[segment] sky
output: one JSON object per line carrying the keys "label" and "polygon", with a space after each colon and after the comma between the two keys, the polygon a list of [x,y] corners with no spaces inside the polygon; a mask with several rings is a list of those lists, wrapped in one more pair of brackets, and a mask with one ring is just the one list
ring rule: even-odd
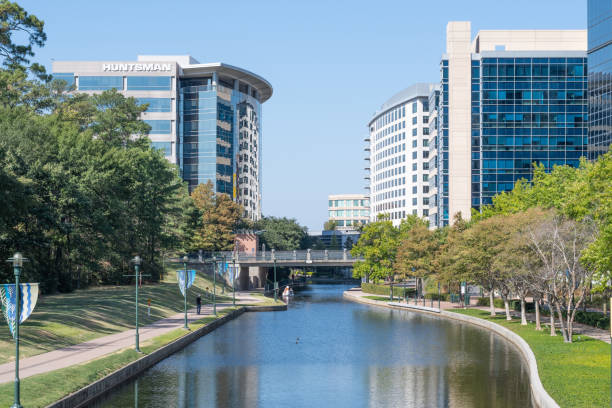
{"label": "sky", "polygon": [[376,110],[394,94],[416,82],[438,82],[440,56],[445,50],[445,34],[447,21],[472,21],[472,36],[480,29],[586,29],[586,0],[481,0],[393,1],[277,0],[172,1],[144,0],[67,1],[17,0],[21,6],[44,21],[48,39],[44,48],[37,49],[35,59],[51,70],[51,60],[135,60],[137,55],[191,55],[200,62],[223,62],[243,68],[262,76],[272,84],[275,93],[262,108],[262,209],[264,215],[294,218],[312,231],[320,230],[327,217],[327,198],[329,194],[366,193],[364,138],[367,134],[367,124]]}

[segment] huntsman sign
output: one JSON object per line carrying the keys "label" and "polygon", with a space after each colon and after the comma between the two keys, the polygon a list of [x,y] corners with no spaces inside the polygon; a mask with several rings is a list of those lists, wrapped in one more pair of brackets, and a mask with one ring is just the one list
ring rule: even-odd
{"label": "huntsman sign", "polygon": [[118,71],[129,72],[145,72],[168,71],[166,72],[172,71],[172,64],[146,63],[106,63],[102,65],[103,72],[114,72]]}

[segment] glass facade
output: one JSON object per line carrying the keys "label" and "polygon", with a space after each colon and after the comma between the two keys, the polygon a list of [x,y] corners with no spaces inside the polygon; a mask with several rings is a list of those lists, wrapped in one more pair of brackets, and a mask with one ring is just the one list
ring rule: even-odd
{"label": "glass facade", "polygon": [[151,126],[151,130],[150,130],[149,134],[170,134],[171,132],[171,120],[144,120],[144,122]]}
{"label": "glass facade", "polygon": [[136,98],[138,104],[141,105],[147,104],[148,106],[146,112],[171,112],[172,110],[171,102],[171,98]]}
{"label": "glass facade", "polygon": [[449,116],[449,75],[448,60],[444,59],[441,62],[441,83],[438,114],[439,118],[439,122],[438,139],[437,143],[438,147],[438,183],[437,187],[438,195],[438,226],[445,226],[449,224]]}
{"label": "glass facade", "polygon": [[593,160],[608,150],[612,140],[612,0],[588,0],[588,30],[589,98],[589,114],[588,157]]}
{"label": "glass facade", "polygon": [[[518,57],[509,52],[483,52],[471,55],[470,96],[471,121],[471,207],[479,211],[481,206],[491,204],[494,195],[511,190],[518,179],[530,180],[533,173],[533,163],[542,164],[549,171],[556,165],[578,166],[581,157],[586,156],[588,136],[587,121],[587,62],[585,57],[570,58],[544,57],[545,51],[531,57]],[[430,187],[431,225],[441,227],[449,224],[449,178],[449,136],[449,97],[449,61],[444,58],[441,62],[440,89],[438,95],[435,91],[430,98],[430,131],[433,135],[430,144]]]}
{"label": "glass facade", "polygon": [[164,156],[171,156],[171,142],[152,142],[151,144],[154,149],[163,151],[164,152]]}
{"label": "glass facade", "polygon": [[67,87],[70,87],[75,85],[75,78],[74,73],[53,73],[52,77],[54,81],[55,80],[62,80],[66,82],[67,83]]}
{"label": "glass facade", "polygon": [[78,89],[83,91],[94,90],[108,90],[114,88],[118,90],[123,90],[123,76],[79,76]]}
{"label": "glass facade", "polygon": [[224,79],[224,85],[213,86],[213,77],[181,79],[179,83],[179,134],[181,150],[179,154],[183,177],[189,184],[189,189],[211,180],[215,186],[215,191],[228,194],[245,207],[245,216],[257,220],[260,216],[260,170],[261,166],[259,150],[261,145],[260,126],[261,108],[260,103],[255,97],[234,88],[232,79]]}
{"label": "glass facade", "polygon": [[489,58],[483,55],[482,60],[472,60],[472,207],[478,209],[483,205],[492,204],[492,196],[512,189],[518,179],[531,179],[534,162],[543,165],[548,170],[557,165],[579,166],[579,158],[586,155],[587,133],[587,73],[586,58]]}
{"label": "glass facade", "polygon": [[127,76],[127,90],[171,90],[171,76]]}

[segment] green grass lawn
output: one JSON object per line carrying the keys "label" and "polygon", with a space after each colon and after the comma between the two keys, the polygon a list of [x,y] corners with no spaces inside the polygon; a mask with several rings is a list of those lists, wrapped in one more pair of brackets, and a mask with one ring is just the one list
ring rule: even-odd
{"label": "green grass lawn", "polygon": [[[144,353],[140,354],[132,349],[125,349],[118,352],[87,363],[66,368],[26,378],[21,380],[21,404],[26,407],[44,407],[100,379],[118,369],[185,335],[187,333],[182,327],[142,343],[140,349]],[[11,382],[0,385],[0,406],[9,406],[13,403],[14,395],[13,390],[14,384]],[[195,330],[215,320],[214,316],[210,316],[189,324],[191,331]],[[219,318],[231,312],[235,308],[229,308],[219,312]]]}
{"label": "green grass lawn", "polygon": [[[379,301],[390,302],[390,298],[387,296],[377,296],[374,295],[370,296],[362,296],[367,299]],[[395,298],[394,299],[395,301]]]}
{"label": "green grass lawn", "polygon": [[253,293],[249,295],[251,296],[258,299],[260,301],[249,304],[247,305],[252,306],[273,306],[282,305],[286,304],[281,300],[280,296],[276,302],[275,302],[273,297],[269,297],[262,295],[264,294],[257,293]]}
{"label": "green grass lawn", "polygon": [[448,311],[469,315],[493,321],[511,330],[519,335],[528,343],[536,358],[540,378],[545,389],[560,406],[569,408],[590,407],[610,407],[610,345],[601,341],[585,336],[574,335],[574,343],[568,344],[563,342],[562,336],[550,337],[550,330],[536,331],[535,324],[530,323],[526,326],[520,326],[520,320],[505,321],[505,316],[490,317],[488,311],[473,309],[461,310],[457,309]]}
{"label": "green grass lawn", "polygon": [[[134,300],[135,300],[134,286],[98,287],[64,294],[41,296],[32,314],[20,328],[20,357],[23,358],[90,340],[99,337],[134,328],[135,316]],[[158,284],[147,284],[139,288],[139,321],[142,326],[183,311],[184,299],[178,287],[175,270],[182,266],[170,264],[164,281]],[[14,342],[5,323],[0,325],[0,345],[0,364],[14,360]],[[212,292],[213,283],[199,272],[193,285],[188,292],[188,308],[194,308],[196,293],[204,293],[207,286]],[[225,295],[221,295],[222,285],[217,281],[217,302],[231,302],[231,288],[225,287]],[[151,315],[147,316],[147,301],[151,298]]]}

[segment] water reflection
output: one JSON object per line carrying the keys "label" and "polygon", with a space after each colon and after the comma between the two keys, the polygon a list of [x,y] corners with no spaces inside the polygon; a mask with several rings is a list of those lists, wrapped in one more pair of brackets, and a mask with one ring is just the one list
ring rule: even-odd
{"label": "water reflection", "polygon": [[297,293],[287,312],[245,314],[148,370],[133,383],[124,386],[93,406],[100,407],[209,407],[502,407],[530,407],[528,378],[517,352],[495,335],[485,330],[415,313],[366,306],[344,301],[341,297],[342,286],[318,286],[310,292]]}

